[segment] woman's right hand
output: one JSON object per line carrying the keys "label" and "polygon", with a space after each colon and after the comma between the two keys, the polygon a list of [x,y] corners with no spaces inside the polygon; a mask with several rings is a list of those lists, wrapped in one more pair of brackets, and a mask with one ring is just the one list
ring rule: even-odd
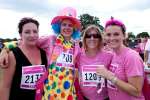
{"label": "woman's right hand", "polygon": [[6,49],[2,49],[1,53],[0,54],[0,68],[7,68],[8,66],[8,51]]}
{"label": "woman's right hand", "polygon": [[97,75],[99,75],[103,77],[104,78],[109,79],[107,80],[112,80],[113,77],[114,79],[114,74],[103,66],[104,67],[99,67],[97,70]]}

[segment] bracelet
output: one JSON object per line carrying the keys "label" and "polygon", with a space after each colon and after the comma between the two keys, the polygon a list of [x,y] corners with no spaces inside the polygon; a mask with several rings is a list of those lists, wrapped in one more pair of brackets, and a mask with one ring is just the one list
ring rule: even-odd
{"label": "bracelet", "polygon": [[117,77],[113,77],[111,80],[112,83],[115,84],[116,84],[116,83],[118,79]]}

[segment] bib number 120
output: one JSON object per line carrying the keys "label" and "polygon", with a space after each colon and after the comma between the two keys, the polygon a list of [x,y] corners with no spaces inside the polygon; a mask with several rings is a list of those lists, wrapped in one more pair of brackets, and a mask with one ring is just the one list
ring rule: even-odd
{"label": "bib number 120", "polygon": [[101,77],[98,77],[96,73],[84,73],[85,77],[85,81],[100,81],[101,79]]}
{"label": "bib number 120", "polygon": [[97,80],[97,76],[96,73],[92,74],[93,73],[85,73],[85,80]]}

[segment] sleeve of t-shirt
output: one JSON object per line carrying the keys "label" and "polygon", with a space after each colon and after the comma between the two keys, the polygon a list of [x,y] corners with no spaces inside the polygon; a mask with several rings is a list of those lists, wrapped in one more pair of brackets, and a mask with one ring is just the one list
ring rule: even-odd
{"label": "sleeve of t-shirt", "polygon": [[127,77],[139,76],[143,76],[144,72],[144,67],[143,62],[139,55],[133,51],[134,52],[129,52],[126,57],[125,60],[125,70]]}
{"label": "sleeve of t-shirt", "polygon": [[37,46],[43,49],[48,48],[48,43],[50,40],[50,36],[42,36],[38,39]]}
{"label": "sleeve of t-shirt", "polygon": [[145,50],[150,51],[150,40],[148,40],[145,47]]}
{"label": "sleeve of t-shirt", "polygon": [[55,44],[51,42],[54,42],[54,39],[57,37],[53,35],[50,36],[41,36],[38,40],[37,45],[40,49],[41,48],[47,52],[49,52],[50,48],[51,48],[51,44]]}

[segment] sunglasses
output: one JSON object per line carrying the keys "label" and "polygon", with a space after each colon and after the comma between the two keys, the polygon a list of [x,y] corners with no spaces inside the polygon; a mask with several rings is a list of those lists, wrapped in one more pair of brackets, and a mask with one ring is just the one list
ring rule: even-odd
{"label": "sunglasses", "polygon": [[90,37],[96,38],[100,38],[102,37],[98,34],[87,34],[86,33],[85,38],[92,38]]}

